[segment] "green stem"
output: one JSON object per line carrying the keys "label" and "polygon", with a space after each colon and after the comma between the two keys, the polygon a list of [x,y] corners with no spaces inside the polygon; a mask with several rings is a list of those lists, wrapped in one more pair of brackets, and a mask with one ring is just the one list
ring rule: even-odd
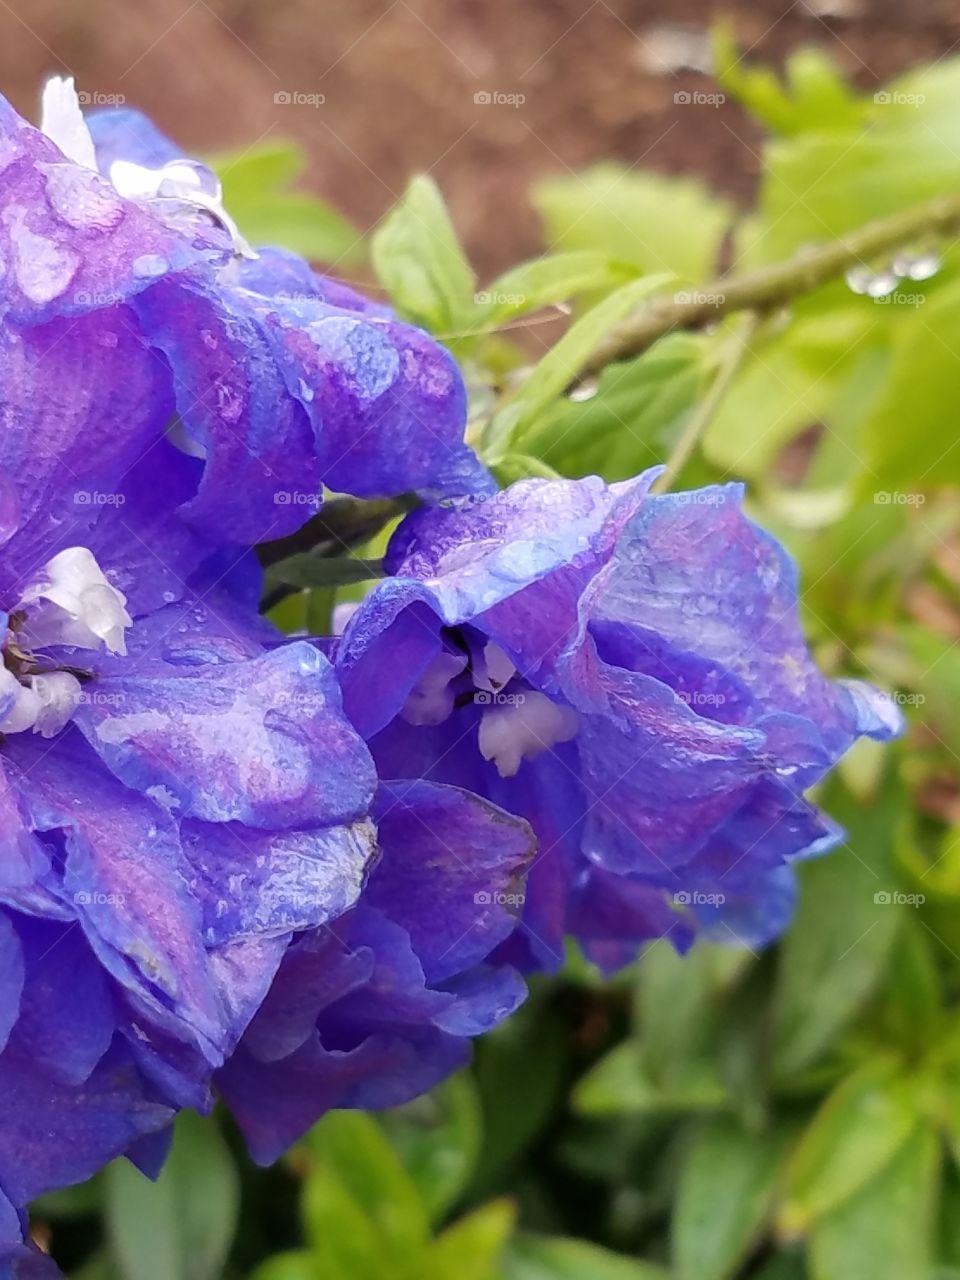
{"label": "green stem", "polygon": [[850,267],[868,264],[870,260],[927,236],[946,234],[960,228],[960,194],[939,197],[899,213],[866,224],[830,242],[806,250],[787,261],[738,275],[724,277],[699,289],[656,299],[619,324],[585,361],[572,387],[592,376],[611,363],[636,357],[650,347],[657,339],[673,330],[699,328],[729,314],[747,310],[765,314],[843,275]]}
{"label": "green stem", "polygon": [[735,329],[724,348],[712,383],[706,395],[693,412],[666,462],[665,469],[651,487],[651,492],[663,492],[668,490],[690,458],[724,398],[746,355],[760,318],[757,312],[749,312]]}

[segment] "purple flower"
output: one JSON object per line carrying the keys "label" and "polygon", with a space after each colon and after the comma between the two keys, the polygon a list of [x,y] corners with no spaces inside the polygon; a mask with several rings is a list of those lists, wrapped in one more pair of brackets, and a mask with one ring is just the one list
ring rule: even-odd
{"label": "purple flower", "polygon": [[370,744],[382,776],[426,778],[467,787],[531,822],[540,848],[528,880],[522,927],[499,955],[525,966],[557,966],[565,933],[575,934],[596,962],[611,969],[631,959],[642,939],[665,935],[686,946],[696,926],[714,936],[756,945],[777,935],[790,917],[794,860],[828,850],[842,833],[803,796],[862,733],[884,740],[899,731],[900,717],[888,698],[858,681],[830,681],[813,664],[797,618],[795,567],[779,543],[744,517],[737,484],[654,497],[651,473],[608,488],[601,480],[521,482],[490,498],[414,513],[400,526],[387,553],[391,577],[377,585],[349,622],[335,655],[347,713]]}
{"label": "purple flower", "polygon": [[527,993],[518,972],[495,952],[512,935],[534,844],[530,828],[487,802],[456,787],[415,781],[381,783],[375,807],[380,855],[356,907],[325,928],[304,933],[287,949],[272,987],[236,1052],[216,1079],[258,1162],[270,1163],[330,1108],[377,1109],[409,1101],[467,1062],[470,1039],[493,1027],[517,1007]]}
{"label": "purple flower", "polygon": [[[177,1108],[209,1109],[214,1084],[270,992],[274,1006],[328,927],[343,916],[350,957],[375,955],[350,1013],[312,1009],[326,1048],[337,1054],[367,1016],[371,1035],[409,1061],[408,1076],[430,1079],[463,1054],[464,1037],[512,1008],[523,988],[509,968],[484,963],[513,927],[507,906],[456,915],[463,889],[456,863],[426,884],[415,875],[421,857],[443,859],[444,822],[472,824],[478,845],[497,844],[479,883],[500,892],[531,849],[526,826],[455,790],[379,794],[370,752],[344,715],[333,667],[312,643],[285,640],[257,615],[262,581],[250,544],[296,529],[316,508],[323,482],[361,494],[488,483],[462,439],[464,393],[454,364],[429,338],[277,250],[250,260],[206,170],[158,155],[159,172],[141,163],[140,140],[169,147],[140,117],[100,117],[93,130],[111,180],[94,170],[93,140],[65,85],[53,84],[45,103],[46,137],[0,103],[0,341],[4,366],[0,406],[0,1084],[8,1111],[0,1133],[0,1274],[44,1275],[45,1263],[23,1244],[24,1206],[36,1195],[85,1179],[122,1152],[150,1173],[160,1168]],[[440,957],[423,922],[438,910],[472,937],[449,936]],[[390,902],[361,893],[375,862]],[[383,974],[405,986],[393,1013]],[[243,1054],[257,1064],[263,1048],[252,1029]]]}
{"label": "purple flower", "polygon": [[[413,489],[436,495],[490,489],[490,477],[463,441],[466,413],[464,386],[453,358],[428,336],[280,250],[251,251],[224,208],[218,180],[206,167],[181,157],[147,120],[130,110],[108,111],[83,119],[71,81],[53,80],[45,91],[42,129],[32,128],[0,98],[0,262],[0,305],[4,366],[14,371],[12,393],[35,380],[37,362],[43,360],[47,382],[63,371],[86,394],[100,362],[114,365],[108,385],[114,403],[100,430],[115,437],[133,413],[150,414],[153,482],[178,488],[180,511],[193,529],[243,546],[280,537],[298,528],[319,506],[323,487],[360,496],[390,496]],[[63,448],[68,441],[55,435],[44,447]]]}
{"label": "purple flower", "polygon": [[180,602],[140,613],[110,582],[111,564],[78,547],[54,556],[4,616],[0,696],[0,1087],[8,1107],[0,1135],[0,1251],[21,1249],[19,1211],[33,1196],[88,1177],[123,1151],[149,1172],[162,1162],[170,1120],[181,1105],[209,1110],[213,1075],[227,1059],[262,1001],[293,935],[332,921],[355,904],[377,845],[370,809],[376,783],[368,751],[342,715],[337,683],[327,660],[305,642],[279,644],[274,631],[199,574]]}

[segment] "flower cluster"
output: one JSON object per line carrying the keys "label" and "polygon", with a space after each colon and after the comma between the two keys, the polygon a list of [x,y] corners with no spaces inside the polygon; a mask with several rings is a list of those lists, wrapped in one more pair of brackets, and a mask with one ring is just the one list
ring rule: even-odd
{"label": "flower cluster", "polygon": [[[47,86],[41,129],[0,108],[0,783],[0,1276],[46,1276],[51,1264],[27,1243],[26,1205],[38,1195],[82,1180],[122,1153],[149,1174],[161,1168],[176,1110],[228,1101],[257,1160],[272,1161],[329,1107],[383,1107],[414,1097],[465,1061],[470,1038],[496,1025],[524,999],[523,973],[559,965],[568,935],[605,969],[628,962],[645,939],[668,935],[681,948],[700,930],[754,944],[776,935],[789,915],[793,860],[829,849],[840,834],[803,796],[861,733],[886,738],[899,729],[893,706],[873,689],[827,681],[811,663],[797,621],[793,568],[777,544],[743,518],[737,487],[651,497],[650,475],[610,488],[598,480],[521,482],[502,493],[464,441],[465,392],[453,359],[427,335],[280,249],[250,249],[228,214],[215,176],[127,109],[82,116],[70,81]],[[365,498],[416,493],[421,503],[394,534],[383,579],[334,638],[286,639],[258,614],[263,583],[253,547],[292,533],[319,507],[325,488]]]}

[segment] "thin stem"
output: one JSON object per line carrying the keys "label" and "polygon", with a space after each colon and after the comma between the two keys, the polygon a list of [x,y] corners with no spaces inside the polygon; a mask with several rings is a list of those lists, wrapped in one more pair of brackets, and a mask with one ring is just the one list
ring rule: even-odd
{"label": "thin stem", "polygon": [[641,354],[660,337],[676,329],[693,329],[709,324],[726,315],[746,310],[763,313],[782,306],[844,274],[847,270],[925,236],[950,233],[960,227],[960,194],[939,197],[912,208],[871,222],[828,243],[805,250],[792,259],[740,275],[724,277],[699,289],[659,298],[641,308],[611,332],[586,361],[568,390],[612,363]]}
{"label": "thin stem", "polygon": [[262,568],[266,569],[299,553],[308,553],[317,557],[338,556],[375,536],[390,520],[409,511],[417,504],[415,496],[407,494],[393,499],[362,500],[349,497],[340,497],[329,500],[319,512],[294,533],[284,538],[261,544],[256,548]]}
{"label": "thin stem", "polygon": [[712,383],[707,393],[688,421],[666,463],[665,469],[651,487],[651,492],[663,492],[668,490],[690,458],[724,398],[746,355],[760,319],[758,312],[749,312],[731,334],[725,346]]}

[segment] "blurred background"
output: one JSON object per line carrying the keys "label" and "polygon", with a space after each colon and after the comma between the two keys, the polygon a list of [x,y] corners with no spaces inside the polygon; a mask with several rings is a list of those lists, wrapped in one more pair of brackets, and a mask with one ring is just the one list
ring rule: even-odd
{"label": "blurred background", "polygon": [[[732,18],[737,37],[750,55],[773,61],[802,44],[825,46],[861,89],[872,89],[910,65],[942,58],[960,42],[960,8],[949,0],[727,0],[415,0],[63,0],[8,0],[0,5],[0,86],[21,112],[35,114],[39,84],[47,74],[72,72],[92,102],[122,100],[139,107],[192,152],[254,146],[282,136],[298,140],[308,153],[310,185],[366,230],[396,201],[411,173],[430,171],[440,182],[465,246],[484,277],[539,249],[538,225],[527,198],[531,182],[540,175],[579,169],[602,157],[666,172],[697,174],[724,193],[749,201],[758,176],[760,131],[731,99],[709,112],[677,109],[673,94],[707,85],[709,25],[720,11]],[[523,99],[522,103],[475,100],[484,94]]]}

